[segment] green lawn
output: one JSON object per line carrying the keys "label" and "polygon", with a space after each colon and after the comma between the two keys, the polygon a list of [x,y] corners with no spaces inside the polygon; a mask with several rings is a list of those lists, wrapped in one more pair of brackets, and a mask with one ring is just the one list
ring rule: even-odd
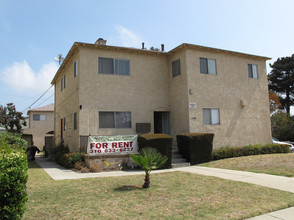
{"label": "green lawn", "polygon": [[286,192],[244,183],[236,182],[210,177],[181,172],[176,172],[157,174],[151,174],[151,188],[147,189],[141,189],[133,185],[142,186],[144,178],[144,175],[135,176],[96,178],[92,178],[73,180],[54,181],[41,169],[32,161],[29,170],[29,180],[27,186],[27,190],[29,197],[27,204],[27,209],[22,219],[135,219],[242,219],[277,210],[289,207],[294,205],[294,194]]}
{"label": "green lawn", "polygon": [[226,159],[214,161],[207,163],[202,164],[199,166],[204,166],[211,167],[229,169],[247,171],[260,173],[264,173],[283,176],[290,177],[294,177],[294,153],[289,153],[285,154],[274,154],[260,155],[248,156],[233,158]]}

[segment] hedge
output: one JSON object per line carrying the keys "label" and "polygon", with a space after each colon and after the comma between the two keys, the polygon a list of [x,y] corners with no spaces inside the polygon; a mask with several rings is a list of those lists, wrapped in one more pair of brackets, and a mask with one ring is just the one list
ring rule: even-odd
{"label": "hedge", "polygon": [[138,145],[139,151],[143,148],[147,147],[151,147],[157,149],[159,153],[163,155],[168,157],[168,159],[167,161],[161,168],[165,169],[173,167],[172,166],[172,137],[166,134],[144,134],[138,136]]}
{"label": "hedge", "polygon": [[8,140],[1,133],[0,138],[0,207],[1,219],[21,219],[24,212],[26,208],[25,204],[28,198],[26,191],[26,185],[28,178],[27,169],[28,171],[28,165],[27,156],[25,152],[22,147],[15,144],[18,140],[19,137],[12,138],[12,140],[16,140],[16,142],[12,142]]}
{"label": "hedge", "polygon": [[243,147],[239,147],[225,146],[213,151],[212,156],[212,160],[217,160],[227,158],[238,157],[242,156],[257,155],[262,154],[283,153],[288,153],[290,152],[289,147],[288,145],[275,144],[271,144],[265,145],[257,144],[259,145],[248,145]]}
{"label": "hedge", "polygon": [[212,157],[213,142],[214,134],[210,133],[183,133],[185,134],[181,134],[177,135],[177,146],[180,154],[182,154],[187,160],[189,162],[193,165],[201,163],[210,161]]}

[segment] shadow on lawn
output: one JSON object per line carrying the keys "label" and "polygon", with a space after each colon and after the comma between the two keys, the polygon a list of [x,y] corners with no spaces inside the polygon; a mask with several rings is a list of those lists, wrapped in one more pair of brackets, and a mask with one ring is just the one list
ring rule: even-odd
{"label": "shadow on lawn", "polygon": [[130,191],[137,190],[141,190],[143,189],[142,186],[130,185],[126,185],[119,187],[113,190],[116,191]]}

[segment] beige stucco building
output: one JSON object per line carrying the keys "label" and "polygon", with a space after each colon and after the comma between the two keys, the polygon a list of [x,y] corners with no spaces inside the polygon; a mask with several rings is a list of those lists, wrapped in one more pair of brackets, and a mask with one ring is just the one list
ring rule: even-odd
{"label": "beige stucco building", "polygon": [[269,58],[230,51],[188,44],[182,44],[169,52],[159,51],[111,46],[106,45],[104,40],[100,39],[94,44],[76,42],[73,45],[52,81],[55,86],[55,143],[59,144],[62,140],[70,147],[71,151],[85,151],[85,139],[90,135],[101,135],[134,134],[143,132],[158,133],[167,133],[175,137],[178,133],[191,132],[211,132],[215,134],[214,143],[214,149],[227,145],[240,146],[248,144],[271,143],[271,134],[266,67],[266,62]]}
{"label": "beige stucco building", "polygon": [[29,110],[27,114],[29,115],[29,128],[24,129],[23,132],[25,134],[31,134],[32,136],[33,141],[36,146],[42,149],[45,144],[45,136],[52,136],[54,129],[54,105],[48,105],[46,106]]}

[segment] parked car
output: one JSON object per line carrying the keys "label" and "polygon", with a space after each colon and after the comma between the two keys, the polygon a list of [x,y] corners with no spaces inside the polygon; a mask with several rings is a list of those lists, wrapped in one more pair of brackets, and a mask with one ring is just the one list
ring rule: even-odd
{"label": "parked car", "polygon": [[272,138],[272,142],[275,144],[280,144],[289,145],[289,147],[290,151],[294,151],[294,147],[293,144],[289,143],[285,141],[280,141],[275,138]]}

